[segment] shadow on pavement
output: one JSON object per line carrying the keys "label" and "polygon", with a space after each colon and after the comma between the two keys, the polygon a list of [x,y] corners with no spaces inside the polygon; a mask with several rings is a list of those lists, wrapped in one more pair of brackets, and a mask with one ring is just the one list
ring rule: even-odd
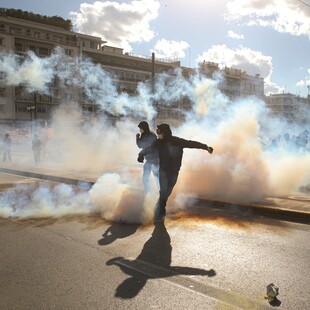
{"label": "shadow on pavement", "polygon": [[110,225],[107,229],[102,236],[102,239],[98,240],[98,244],[101,245],[107,245],[113,242],[118,239],[125,238],[135,233],[137,229],[142,225],[138,224],[126,224],[126,225],[119,223],[115,222]]}
{"label": "shadow on pavement", "polygon": [[268,303],[273,307],[279,307],[281,305],[281,301],[279,299],[275,298],[274,299],[274,300]]}
{"label": "shadow on pavement", "polygon": [[[151,237],[145,244],[139,256],[133,261],[120,257],[116,257],[106,262],[106,265],[118,265],[122,271],[130,277],[123,281],[117,288],[115,294],[116,297],[125,299],[134,298],[144,286],[149,279],[172,277],[176,275],[199,275],[211,277],[216,275],[216,273],[213,269],[207,270],[195,268],[175,266],[171,266],[172,247],[170,241],[170,237],[165,227],[164,223],[156,223]],[[153,270],[151,274],[146,270],[139,271],[139,266],[144,265],[148,266]]]}

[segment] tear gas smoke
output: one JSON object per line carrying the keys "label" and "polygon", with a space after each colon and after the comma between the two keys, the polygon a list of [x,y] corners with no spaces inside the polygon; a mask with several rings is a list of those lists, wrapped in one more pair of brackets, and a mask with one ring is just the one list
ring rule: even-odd
{"label": "tear gas smoke", "polygon": [[[98,178],[97,183],[87,192],[77,192],[73,187],[61,184],[52,188],[44,184],[37,187],[17,187],[0,195],[0,217],[61,216],[67,214],[98,213],[109,220],[118,220],[125,217],[126,222],[138,222],[147,223],[152,217],[153,209],[158,196],[157,191],[145,197],[142,192],[142,165],[137,163],[136,159],[139,151],[135,143],[135,136],[138,130],[137,125],[142,120],[152,120],[157,110],[153,105],[154,100],[168,106],[175,103],[185,95],[192,104],[192,109],[186,112],[186,121],[177,128],[173,128],[173,134],[187,139],[200,141],[214,147],[214,153],[210,155],[204,151],[185,149],[182,166],[178,182],[168,203],[168,209],[181,208],[186,202],[185,195],[195,195],[216,198],[232,202],[245,202],[256,201],[267,195],[291,194],[310,184],[310,159],[309,144],[304,149],[296,144],[289,147],[279,144],[272,149],[272,142],[279,134],[283,143],[283,133],[289,133],[291,137],[297,136],[307,128],[303,126],[293,125],[272,117],[264,103],[256,98],[247,98],[232,102],[220,92],[218,85],[222,80],[211,80],[196,74],[185,80],[177,69],[173,76],[164,74],[157,77],[153,86],[147,83],[139,84],[136,96],[119,95],[112,75],[86,59],[75,60],[67,58],[57,49],[51,57],[39,60],[34,54],[28,53],[28,59],[21,63],[17,56],[2,54],[0,58],[0,71],[5,73],[4,84],[9,85],[25,85],[28,91],[38,91],[42,93],[50,93],[49,85],[57,78],[66,85],[82,87],[87,99],[100,105],[101,109],[117,116],[128,116],[112,124],[107,118],[97,118],[95,122],[83,122],[82,113],[73,102],[63,102],[53,116],[53,134],[46,142],[43,163],[44,167],[68,170],[84,175],[94,176]],[[303,124],[310,124],[309,107],[305,108]],[[25,154],[23,164],[32,164],[31,154]],[[150,121],[151,128],[154,132],[154,125]],[[31,152],[29,140],[27,150]]]}
{"label": "tear gas smoke", "polygon": [[73,187],[65,184],[60,184],[54,187],[42,182],[38,187],[36,184],[25,185],[25,184],[15,186],[15,188],[3,193],[0,197],[0,216],[3,217],[55,217],[71,214],[84,214],[89,212],[90,208],[90,202],[87,193],[79,193],[74,190]]}

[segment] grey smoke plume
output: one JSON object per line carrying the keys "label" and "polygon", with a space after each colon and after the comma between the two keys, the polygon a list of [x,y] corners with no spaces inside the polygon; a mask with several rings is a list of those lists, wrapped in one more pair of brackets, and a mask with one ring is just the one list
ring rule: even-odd
{"label": "grey smoke plume", "polygon": [[4,76],[3,84],[16,86],[22,84],[28,92],[32,92],[36,91],[43,94],[51,94],[50,86],[57,80],[60,86],[64,88],[73,87],[77,87],[82,89],[85,95],[86,100],[100,105],[102,111],[106,111],[116,116],[132,116],[145,117],[149,120],[153,118],[156,112],[152,104],[153,100],[153,93],[141,86],[137,89],[142,93],[131,100],[126,93],[118,95],[117,89],[112,76],[99,65],[92,63],[89,58],[77,59],[66,56],[61,48],[56,48],[50,57],[44,58],[39,58],[32,52],[28,52],[25,59],[17,55],[2,53],[0,55],[0,71]]}
{"label": "grey smoke plume", "polygon": [[[1,216],[42,216],[46,214],[53,216],[80,213],[98,213],[110,220],[116,220],[124,216],[130,222],[149,222],[159,192],[155,187],[153,195],[145,197],[142,193],[142,165],[136,161],[139,150],[135,143],[135,136],[138,131],[137,126],[140,120],[152,120],[156,112],[153,102],[159,102],[167,106],[174,104],[185,95],[193,107],[186,112],[186,122],[173,130],[173,134],[188,139],[200,141],[214,147],[214,152],[211,156],[206,151],[185,149],[182,167],[177,185],[168,203],[168,210],[182,206],[184,202],[183,195],[195,195],[215,198],[231,202],[246,202],[257,201],[268,195],[284,195],[291,194],[310,184],[310,154],[308,150],[295,146],[288,147],[280,143],[275,148],[271,147],[273,139],[280,135],[282,143],[285,132],[296,136],[309,127],[305,125],[291,124],[272,116],[264,102],[254,98],[246,98],[235,101],[229,100],[219,89],[220,79],[211,80],[195,73],[188,79],[183,78],[180,71],[176,70],[173,77],[167,74],[160,75],[156,80],[153,88],[148,84],[140,84],[136,96],[131,97],[126,94],[117,94],[113,77],[99,66],[86,59],[80,60],[67,59],[58,49],[51,57],[42,60],[30,53],[28,60],[21,64],[11,55],[0,55],[0,70],[6,74],[5,81],[7,85],[26,84],[29,92],[34,91],[49,92],[49,85],[55,77],[70,87],[81,86],[88,99],[100,105],[103,111],[112,111],[113,115],[135,116],[138,121],[132,121],[130,116],[117,121],[112,127],[106,117],[98,118],[96,122],[83,125],[83,118],[80,110],[64,101],[53,117],[53,137],[48,141],[47,156],[42,163],[50,168],[65,169],[84,175],[93,174],[99,179],[89,192],[76,195],[75,189],[65,186],[57,188],[50,188],[43,185],[5,193],[0,196]],[[302,124],[310,124],[309,110],[302,113],[305,119]],[[74,198],[68,206],[64,201],[72,194]],[[151,130],[155,129],[152,121]],[[28,164],[32,164],[30,156]]]}
{"label": "grey smoke plume", "polygon": [[90,209],[90,203],[87,194],[76,192],[71,186],[64,184],[60,184],[54,187],[52,187],[46,183],[39,184],[17,185],[15,188],[4,193],[0,197],[0,217],[18,217],[22,218],[27,217],[57,217],[73,213],[78,214],[88,213]]}

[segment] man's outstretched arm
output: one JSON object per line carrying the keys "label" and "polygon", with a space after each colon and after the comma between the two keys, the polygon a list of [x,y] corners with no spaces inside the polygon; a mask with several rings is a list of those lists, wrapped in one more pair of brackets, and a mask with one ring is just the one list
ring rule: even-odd
{"label": "man's outstretched arm", "polygon": [[196,141],[188,140],[180,138],[178,138],[177,143],[183,148],[191,148],[202,149],[207,150],[211,155],[213,152],[213,148],[210,146],[209,146],[206,144]]}

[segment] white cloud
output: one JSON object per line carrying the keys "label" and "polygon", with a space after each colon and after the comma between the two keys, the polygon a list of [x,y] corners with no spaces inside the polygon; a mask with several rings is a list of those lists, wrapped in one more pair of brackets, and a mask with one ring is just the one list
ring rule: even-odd
{"label": "white cloud", "polygon": [[128,51],[132,50],[130,43],[150,40],[154,37],[154,33],[150,27],[150,22],[157,18],[160,5],[159,1],[155,0],[134,0],[127,4],[110,1],[97,1],[92,4],[85,3],[81,3],[79,12],[70,12],[69,14],[77,31],[91,35],[100,37],[104,40],[108,41],[108,45],[121,47]]}
{"label": "white cloud", "polygon": [[265,93],[276,93],[280,92],[284,89],[271,81],[271,76],[273,71],[272,58],[273,57],[264,55],[260,52],[241,46],[237,48],[233,49],[230,48],[225,45],[214,45],[207,51],[198,56],[197,61],[198,62],[208,61],[218,63],[221,68],[228,67],[233,68],[237,68],[246,71],[250,75],[254,75],[258,74],[264,79],[265,85]]}
{"label": "white cloud", "polygon": [[168,58],[172,59],[177,58],[184,58],[185,56],[185,51],[188,47],[189,49],[189,44],[187,42],[183,41],[176,41],[170,40],[162,39],[158,41],[157,41],[154,48],[153,52],[155,52],[157,58]]}
{"label": "white cloud", "polygon": [[310,69],[309,67],[308,72],[309,76],[308,76],[296,83],[296,86],[302,88],[308,86],[310,86]]}
{"label": "white cloud", "polygon": [[227,3],[227,10],[226,19],[229,21],[235,21],[236,19],[248,25],[268,26],[274,28],[277,32],[289,33],[296,36],[307,35],[310,39],[310,12],[309,7],[297,0],[271,0],[267,1],[255,0],[232,0]]}
{"label": "white cloud", "polygon": [[233,32],[235,31],[229,30],[227,34],[228,37],[235,39],[244,39],[244,35]]}

